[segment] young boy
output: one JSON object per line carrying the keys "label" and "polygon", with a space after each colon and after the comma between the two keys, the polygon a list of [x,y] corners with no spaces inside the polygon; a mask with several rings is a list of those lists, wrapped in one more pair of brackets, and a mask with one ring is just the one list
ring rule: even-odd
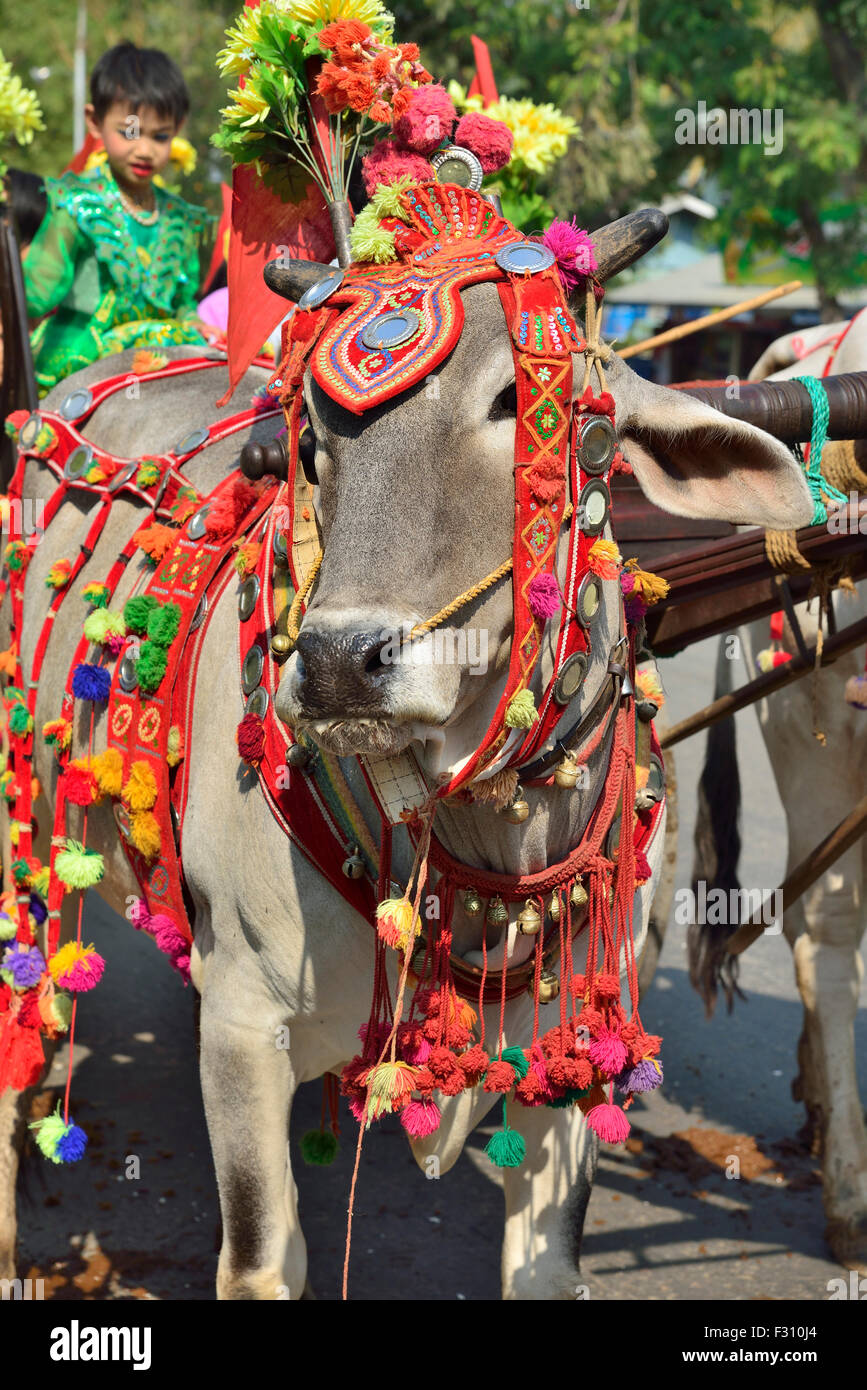
{"label": "young boy", "polygon": [[99,58],[91,77],[91,103],[85,108],[88,130],[104,142],[106,162],[81,175],[69,174],[45,181],[50,208],[30,248],[24,269],[28,311],[34,319],[56,310],[38,326],[32,337],[37,382],[42,395],[66,376],[92,361],[132,346],[159,350],[167,344],[205,343],[195,312],[199,277],[198,240],[210,214],[153,184],[169,162],[171,143],[188,113],[189,97],[180,70],[164,53],[123,42]]}

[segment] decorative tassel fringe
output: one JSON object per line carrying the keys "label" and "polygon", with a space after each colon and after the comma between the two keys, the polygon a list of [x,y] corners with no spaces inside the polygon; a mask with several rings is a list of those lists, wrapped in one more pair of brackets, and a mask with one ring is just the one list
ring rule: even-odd
{"label": "decorative tassel fringe", "polygon": [[506,1103],[504,1099],[503,1106],[503,1129],[495,1132],[486,1146],[485,1152],[493,1165],[501,1168],[521,1166],[526,1153],[526,1144],[522,1135],[508,1126],[506,1115]]}
{"label": "decorative tassel fringe", "polygon": [[546,621],[555,615],[563,605],[557,581],[553,574],[541,573],[534,577],[528,588],[527,595],[528,605],[535,618],[541,621]]}
{"label": "decorative tassel fringe", "polygon": [[57,855],[53,865],[55,874],[68,888],[84,890],[93,886],[102,879],[104,872],[104,860],[101,854],[72,839],[66,839],[64,849]]}
{"label": "decorative tassel fringe", "polygon": [[488,804],[499,810],[503,809],[514,801],[518,785],[518,774],[516,770],[506,768],[495,773],[490,777],[470,783],[470,791],[475,802],[481,804]]}
{"label": "decorative tassel fringe", "polygon": [[72,564],[68,559],[61,559],[52,565],[45,579],[45,586],[58,590],[65,587],[69,582],[71,576]]}
{"label": "decorative tassel fringe", "polygon": [[76,942],[69,942],[56,953],[50,962],[48,968],[56,984],[72,993],[79,993],[88,991],[95,987],[101,979],[105,968],[105,961],[95,950],[93,946],[83,947]]}
{"label": "decorative tassel fringe", "polygon": [[132,539],[143,551],[153,566],[157,564],[174,549],[180,534],[178,530],[160,523],[152,523],[151,525],[141,528],[135,532]]}
{"label": "decorative tassel fringe", "polygon": [[104,584],[95,582],[90,582],[83,587],[81,591],[81,595],[85,600],[96,608],[105,608],[109,600],[110,593],[108,586]]}
{"label": "decorative tassel fringe", "polygon": [[380,938],[386,945],[394,949],[403,951],[407,948],[413,935],[419,935],[421,925],[419,921],[413,934],[413,906],[407,899],[387,899],[378,905],[376,912],[377,930]]}
{"label": "decorative tassel fringe", "polygon": [[238,726],[236,733],[236,740],[239,753],[242,759],[253,767],[258,767],[265,752],[265,729],[262,717],[252,711],[244,715]]}
{"label": "decorative tassel fringe", "polygon": [[588,554],[588,568],[602,580],[613,580],[617,579],[622,563],[622,557],[616,544],[603,538],[599,538],[595,541]]}

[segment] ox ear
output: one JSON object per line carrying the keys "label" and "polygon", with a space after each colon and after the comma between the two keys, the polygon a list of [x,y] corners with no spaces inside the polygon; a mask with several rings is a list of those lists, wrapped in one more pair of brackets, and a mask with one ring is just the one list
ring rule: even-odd
{"label": "ox ear", "polygon": [[625,452],[643,492],[655,505],[678,516],[722,520],[777,529],[792,529],[810,524],[815,507],[802,471],[787,447],[760,429],[728,417],[685,394],[643,381],[624,365],[613,363],[611,387],[617,406],[617,421]]}

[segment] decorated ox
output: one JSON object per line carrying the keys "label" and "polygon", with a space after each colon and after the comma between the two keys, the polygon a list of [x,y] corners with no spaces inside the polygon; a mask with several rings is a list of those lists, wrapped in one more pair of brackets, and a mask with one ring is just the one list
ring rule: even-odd
{"label": "decorated ox", "polygon": [[[806,1108],[805,1139],[822,1158],[826,1238],[835,1258],[852,1269],[867,1268],[867,1135],[856,1075],[854,1024],[863,972],[860,945],[865,925],[864,889],[867,882],[867,841],[861,840],[845,853],[784,916],[783,929],[794,956],[795,976],[805,1011],[793,1094]],[[862,798],[867,764],[867,716],[845,697],[864,670],[863,649],[839,657],[816,678],[809,676],[758,702],[757,713],[785,814],[788,836],[788,869],[805,860],[818,842]],[[823,325],[780,338],[767,349],[749,375],[753,381],[834,375],[863,370],[867,357],[867,315],[862,313],[847,323]],[[693,876],[733,886],[737,857],[738,790],[731,768],[733,745],[725,724],[710,729],[697,845],[711,845],[716,868],[699,852]],[[691,969],[711,1009],[720,975],[731,1008],[737,976],[735,958],[724,956],[725,928],[691,932]],[[867,445],[858,441],[827,446],[822,468],[844,493],[865,488]],[[779,638],[769,646],[769,623],[766,618],[738,630],[748,672],[755,674],[773,646],[795,652],[796,638],[787,620]],[[840,628],[860,620],[867,610],[867,584],[835,590],[829,599]],[[794,607],[806,645],[815,645],[819,620],[817,598]],[[730,688],[733,662],[726,660],[722,642],[717,671],[717,692]],[[715,814],[708,817],[707,795],[716,801]]]}
{"label": "decorated ox", "polygon": [[[577,460],[588,459],[597,497],[615,459],[613,443],[593,458],[583,434],[591,400],[613,422],[621,451],[652,501],[681,516],[724,517],[736,522],[791,527],[809,520],[813,503],[791,452],[760,431],[642,380],[597,343],[591,321],[553,353],[571,381],[566,405],[567,459],[555,460],[549,505],[563,517],[548,577],[566,590],[544,620],[533,608],[539,656],[485,771],[461,784],[462,772],[478,768],[478,753],[511,677],[521,577],[507,586],[505,558],[523,553],[516,547],[516,490],[526,475],[528,388],[519,317],[508,318],[509,294],[530,294],[525,269],[500,269],[485,261],[483,283],[466,283],[454,303],[462,310],[454,335],[390,399],[350,406],[315,367],[311,346],[340,329],[347,302],[326,300],[325,328],[304,318],[281,368],[291,457],[302,391],[313,437],[302,442],[323,554],[293,575],[300,593],[288,608],[285,545],[293,551],[298,507],[288,523],[276,514],[286,491],[267,477],[256,486],[251,513],[266,528],[255,576],[261,581],[241,594],[225,581],[186,627],[184,645],[195,644],[197,678],[181,774],[187,780],[180,841],[184,902],[192,920],[192,984],[201,993],[201,1080],[224,1218],[217,1296],[230,1299],[299,1298],[306,1279],[305,1247],[286,1144],[292,1100],[299,1083],[339,1072],[362,1122],[384,1095],[398,1109],[393,1092],[376,1091],[371,1067],[348,1067],[370,988],[401,998],[409,964],[430,985],[430,951],[449,978],[468,980],[482,1019],[462,1003],[459,1014],[440,1015],[440,1045],[459,1030],[452,1056],[478,1084],[445,1085],[458,1074],[451,1059],[437,1075],[442,1096],[439,1126],[406,1125],[420,1163],[434,1154],[444,1173],[454,1162],[472,1128],[502,1099],[508,1120],[499,1149],[507,1208],[502,1271],[504,1298],[548,1300],[573,1297],[585,1205],[596,1165],[600,1080],[615,1073],[596,1053],[593,1092],[574,1090],[579,1040],[573,1028],[576,1054],[535,1051],[541,1015],[563,983],[555,1013],[567,1030],[566,996],[585,991],[584,1003],[610,966],[597,1002],[612,1019],[618,967],[634,988],[634,955],[640,948],[661,849],[664,814],[652,819],[641,871],[627,876],[631,842],[621,832],[611,845],[618,791],[631,830],[635,760],[633,695],[638,606],[627,625],[615,547],[602,551],[609,576],[591,587],[592,603],[570,588],[584,542],[612,539],[606,508],[579,502]],[[80,425],[100,457],[163,457],[194,427],[225,419],[213,397],[226,384],[222,366],[183,377],[145,375],[132,399],[116,392]],[[290,766],[287,803],[314,817],[328,811],[350,887],[395,902],[428,845],[432,891],[425,900],[426,959],[397,908],[403,953],[383,950],[363,906],[374,897],[347,900],[327,866],[335,850],[310,842],[306,825],[280,824],[281,790],[264,776],[271,738]],[[35,693],[35,729],[71,708],[72,753],[96,758],[108,745],[125,761],[136,755],[113,733],[111,712],[125,704],[118,666],[108,707],[69,695],[69,663],[82,631],[77,594],[58,606]],[[3,636],[20,641],[19,663],[29,673],[53,591],[45,587],[60,557],[76,556],[107,491],[100,481],[73,483],[18,582],[25,620],[13,631],[8,595],[3,609]],[[136,811],[127,787],[86,806],[67,805],[65,853],[71,838],[104,855],[99,891],[121,913],[137,888],[115,817],[129,839]],[[137,526],[165,513],[143,483],[137,492],[119,485],[98,538],[75,573],[75,586],[104,579]],[[593,235],[599,282],[630,263],[663,232],[659,214],[637,214]],[[213,442],[182,465],[189,484],[203,494],[237,469],[241,440],[270,440],[274,419]],[[2,1104],[4,1148],[0,1251],[10,1267],[14,1248],[14,1139],[22,1130],[20,1095],[7,1089]],[[426,798],[417,814],[385,818],[381,760],[413,758]],[[561,675],[565,637],[584,625],[573,682],[562,686],[542,745],[517,760],[554,677]],[[328,292],[328,267],[286,263],[271,271],[271,285],[295,301],[312,285]],[[18,494],[48,507],[58,485],[50,459],[29,456],[19,478]],[[144,584],[176,581],[163,568],[149,569],[141,556],[123,567],[110,601],[115,611]],[[415,1116],[432,1114],[422,1038],[413,1065],[393,1059],[389,1077],[410,1075]],[[130,370],[128,355],[75,374],[44,406]],[[51,750],[37,736],[33,761],[51,804],[63,782]],[[370,1014],[364,1050],[380,1064],[392,1039],[387,1011]],[[55,872],[49,810],[43,801],[34,851]],[[181,549],[208,533],[202,509],[182,524]],[[591,865],[589,902],[561,867]],[[593,320],[593,291],[579,303],[556,300],[565,324],[584,307]],[[487,636],[488,666],[468,656],[472,629]],[[483,1022],[487,1054],[471,1074],[467,1060]],[[399,295],[411,271],[389,267],[388,295]],[[456,659],[437,659],[433,634],[445,630]],[[266,374],[253,368],[239,387],[244,403]],[[347,273],[349,289],[371,285],[372,267]],[[591,368],[603,362],[606,387],[586,393]],[[620,1015],[639,1039],[635,1001]],[[527,1154],[518,1167],[510,1138],[516,1130]],[[62,912],[72,917],[75,895],[61,890]],[[530,897],[553,916],[547,933]],[[264,732],[249,717],[279,714]],[[660,791],[637,801],[650,816]],[[343,818],[347,803],[358,810],[350,833]],[[534,1066],[506,1105],[512,1081]],[[264,637],[249,671],[249,643]],[[253,450],[253,474],[270,461]],[[520,239],[501,227],[499,246]]]}

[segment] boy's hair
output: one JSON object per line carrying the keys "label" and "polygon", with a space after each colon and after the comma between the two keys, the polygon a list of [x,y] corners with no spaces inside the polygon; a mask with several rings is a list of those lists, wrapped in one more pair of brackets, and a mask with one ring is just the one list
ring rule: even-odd
{"label": "boy's hair", "polygon": [[32,173],[15,168],[8,168],[6,175],[6,198],[15,222],[19,245],[22,249],[32,241],[36,234],[47,210],[47,200],[44,183],[41,177]]}
{"label": "boy's hair", "polygon": [[152,107],[160,116],[172,120],[178,128],[189,111],[189,96],[182,74],[174,62],[162,50],[137,48],[132,42],[123,42],[102,55],[93,69],[90,82],[91,98],[96,120],[101,121],[114,101],[126,101],[134,113],[143,107]]}

